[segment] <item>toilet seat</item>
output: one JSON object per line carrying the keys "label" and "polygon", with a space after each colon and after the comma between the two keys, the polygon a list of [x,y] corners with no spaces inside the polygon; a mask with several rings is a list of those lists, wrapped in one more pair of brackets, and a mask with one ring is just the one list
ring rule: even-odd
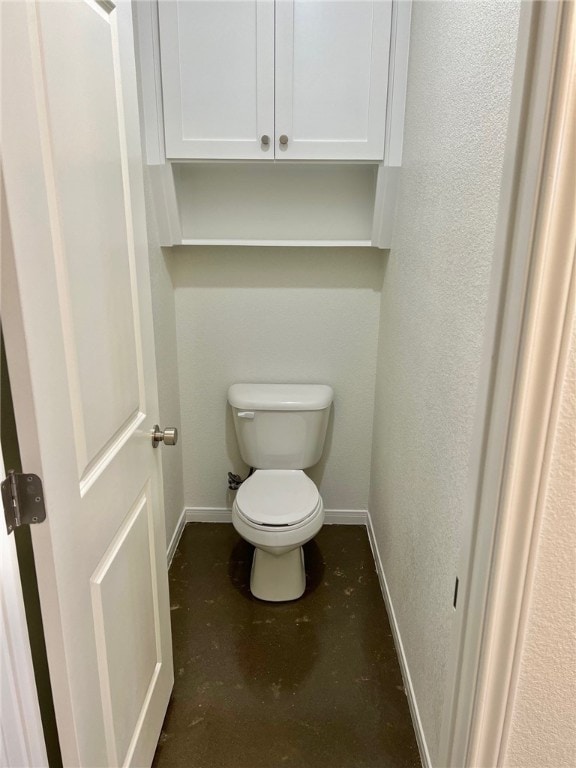
{"label": "toilet seat", "polygon": [[235,504],[238,513],[250,524],[275,529],[289,527],[299,527],[316,514],[321,506],[320,493],[311,479],[301,470],[258,470],[243,483],[237,493]]}

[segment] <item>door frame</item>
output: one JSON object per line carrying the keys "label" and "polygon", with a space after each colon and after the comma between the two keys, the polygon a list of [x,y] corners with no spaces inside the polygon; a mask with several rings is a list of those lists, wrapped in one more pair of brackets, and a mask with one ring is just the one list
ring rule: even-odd
{"label": "door frame", "polygon": [[[2,511],[0,522],[0,636],[1,697],[9,693],[10,706],[6,706],[4,701],[0,707],[0,762],[6,761],[6,765],[27,765],[43,768],[49,766],[36,685],[15,541],[15,537],[7,534],[4,524],[4,516]],[[11,243],[1,167],[0,168],[0,247],[3,252],[11,248]],[[6,478],[2,446],[0,444],[0,482]],[[1,284],[2,262],[0,258],[0,280]],[[0,292],[0,319],[2,309]]]}
{"label": "door frame", "polygon": [[460,592],[452,635],[438,764],[445,766],[501,766],[505,753],[542,512],[559,389],[562,383],[574,304],[575,224],[573,212],[576,204],[572,170],[576,161],[574,146],[574,41],[576,25],[573,3],[554,2],[521,4],[519,38],[497,231],[469,483],[469,506],[465,513],[459,570]]}
{"label": "door frame", "polygon": [[[0,763],[8,765],[29,765],[38,768],[47,768],[48,763],[34,674],[14,537],[7,534],[2,519],[0,535],[0,643],[1,693],[2,699],[6,695],[12,703],[7,707],[5,700],[0,707]],[[4,480],[5,476],[3,460],[0,451],[0,481]]]}

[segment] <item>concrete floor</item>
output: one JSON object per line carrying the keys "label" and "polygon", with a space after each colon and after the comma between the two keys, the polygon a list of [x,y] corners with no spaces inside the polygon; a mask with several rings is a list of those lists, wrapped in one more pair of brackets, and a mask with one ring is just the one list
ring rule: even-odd
{"label": "concrete floor", "polygon": [[360,526],[325,526],[314,541],[305,546],[307,589],[302,599],[291,603],[264,603],[251,596],[248,583],[253,548],[241,539],[230,524],[187,524],[169,573],[176,682],[153,764],[157,768],[284,768],[395,768],[421,765],[394,646],[365,529]]}

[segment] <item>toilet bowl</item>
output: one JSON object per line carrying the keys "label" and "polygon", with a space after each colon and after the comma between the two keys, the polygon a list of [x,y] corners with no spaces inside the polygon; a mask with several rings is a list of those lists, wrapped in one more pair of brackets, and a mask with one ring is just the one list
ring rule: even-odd
{"label": "toilet bowl", "polygon": [[254,596],[266,601],[286,601],[300,598],[305,590],[305,575],[302,545],[313,538],[323,526],[324,511],[321,497],[314,483],[300,470],[257,470],[241,487],[233,504],[232,521],[237,532],[247,541],[256,547],[251,573],[250,588]]}
{"label": "toilet bowl", "polygon": [[318,462],[322,452],[333,393],[328,385],[236,384],[229,388],[228,399],[232,407],[236,432],[243,460],[256,470],[239,488],[232,510],[232,522],[238,533],[255,547],[251,573],[250,588],[253,595],[259,599],[276,602],[298,599],[304,593],[306,584],[303,545],[317,534],[324,522],[323,502],[315,484],[302,470]]}

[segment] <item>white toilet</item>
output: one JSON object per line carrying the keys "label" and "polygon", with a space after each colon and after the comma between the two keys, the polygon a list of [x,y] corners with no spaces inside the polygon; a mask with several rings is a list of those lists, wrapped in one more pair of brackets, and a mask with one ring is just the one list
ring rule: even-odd
{"label": "white toilet", "polygon": [[232,407],[235,428],[243,461],[257,470],[239,487],[232,509],[232,522],[238,533],[255,547],[250,584],[252,594],[259,599],[270,601],[286,601],[298,599],[305,590],[304,556],[302,545],[314,537],[321,528],[324,520],[323,502],[315,484],[302,470],[317,463],[322,453],[333,395],[333,389],[326,385],[288,384],[239,384],[229,387],[228,400]]}

